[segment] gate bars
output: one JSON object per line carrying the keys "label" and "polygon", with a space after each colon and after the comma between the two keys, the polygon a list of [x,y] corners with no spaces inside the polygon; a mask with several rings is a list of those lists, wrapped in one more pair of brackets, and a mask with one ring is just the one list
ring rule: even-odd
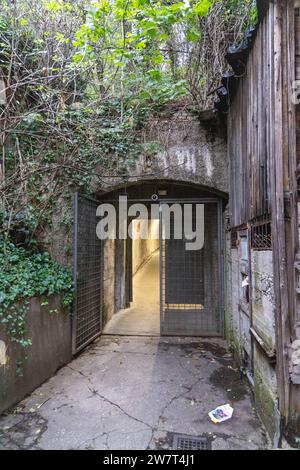
{"label": "gate bars", "polygon": [[[224,304],[223,302],[224,284],[222,205],[221,201],[215,198],[191,199],[172,200],[168,199],[159,202],[169,204],[174,202],[181,203],[202,203],[205,207],[205,233],[206,241],[202,254],[196,253],[186,255],[182,252],[175,256],[173,255],[178,241],[170,241],[167,246],[161,236],[162,232],[162,226],[160,222],[160,303],[161,335],[211,336],[223,336],[223,326]],[[74,224],[73,271],[75,292],[74,311],[72,321],[72,348],[73,354],[77,353],[101,334],[103,317],[103,243],[96,235],[96,212],[99,202],[74,192],[73,198],[74,204]],[[187,278],[187,282],[182,282],[183,275]],[[175,281],[176,286],[170,285],[170,281]],[[189,279],[194,276],[198,279]],[[178,246],[180,252],[182,247]]]}
{"label": "gate bars", "polygon": [[223,336],[223,325],[224,307],[223,300],[224,290],[223,283],[224,279],[222,208],[221,201],[213,199],[183,200],[163,200],[163,204],[181,203],[204,204],[205,214],[205,234],[204,247],[197,251],[184,251],[184,240],[176,240],[171,236],[171,240],[164,240],[162,219],[160,215],[160,319],[162,335],[209,336]]}
{"label": "gate bars", "polygon": [[74,238],[73,253],[73,274],[75,293],[74,309],[72,321],[72,348],[73,354],[78,352],[101,334],[102,327],[103,291],[102,283],[103,263],[103,244],[96,234],[96,209],[100,202],[75,193],[73,195],[74,211],[73,234]]}

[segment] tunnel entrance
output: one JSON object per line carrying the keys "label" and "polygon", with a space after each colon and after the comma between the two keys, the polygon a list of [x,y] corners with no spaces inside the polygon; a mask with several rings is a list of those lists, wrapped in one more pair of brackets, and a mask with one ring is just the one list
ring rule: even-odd
{"label": "tunnel entrance", "polygon": [[[85,325],[85,329],[94,333],[92,339],[103,330],[107,334],[148,335],[219,336],[223,334],[223,231],[222,227],[223,213],[226,201],[225,195],[197,185],[166,181],[143,181],[142,184],[129,184],[110,192],[97,195],[97,204],[112,204],[116,210],[116,236],[112,239],[99,242],[91,238],[89,244],[85,242],[83,261],[79,270],[75,270],[77,293],[73,336],[78,335],[78,324]],[[197,223],[198,208],[203,216],[203,242],[192,249],[186,249],[193,241],[190,234],[184,233],[188,220],[193,234]],[[90,278],[83,286],[97,286],[92,295],[87,294],[78,300],[78,277],[84,278],[87,274]],[[120,225],[124,223],[120,215],[120,197],[125,198],[128,206],[125,232],[132,235],[128,237],[120,236]],[[78,261],[82,257],[78,251],[87,229],[76,227],[77,238],[74,259]],[[89,326],[90,305],[90,297],[98,300],[93,306],[93,322],[98,315],[101,319],[93,329]],[[89,231],[96,231],[97,220],[95,206],[92,215],[82,211],[89,220]],[[146,218],[138,211],[132,214],[132,209],[142,205],[150,210]],[[98,260],[92,262],[91,269],[86,270],[86,263],[89,256]],[[182,218],[178,225],[176,212],[178,208],[182,209]],[[146,231],[149,235],[145,238],[140,235]],[[184,214],[187,207],[192,211],[188,214]],[[169,212],[169,220],[165,217],[164,212]],[[93,273],[98,273],[98,277],[93,277]],[[101,273],[99,278],[99,266]]]}
{"label": "tunnel entrance", "polygon": [[[127,335],[147,335],[156,336],[160,335],[160,263],[159,248],[160,244],[159,237],[159,219],[142,219],[140,220],[131,220],[132,224],[132,232],[133,238],[127,240],[126,253],[126,276],[125,283],[127,286],[127,297],[126,308],[121,310],[111,318],[104,330],[106,334]],[[148,237],[144,239],[140,235],[147,231]]]}

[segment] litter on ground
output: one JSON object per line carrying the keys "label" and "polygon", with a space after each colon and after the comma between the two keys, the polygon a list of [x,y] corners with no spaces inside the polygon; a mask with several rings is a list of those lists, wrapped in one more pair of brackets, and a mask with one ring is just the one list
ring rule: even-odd
{"label": "litter on ground", "polygon": [[234,410],[229,404],[225,404],[218,407],[208,413],[209,416],[212,421],[217,424],[227,420],[231,418]]}

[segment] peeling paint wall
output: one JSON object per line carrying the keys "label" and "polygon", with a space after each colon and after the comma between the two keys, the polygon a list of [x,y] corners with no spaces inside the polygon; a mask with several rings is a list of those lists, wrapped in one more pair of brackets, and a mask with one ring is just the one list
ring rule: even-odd
{"label": "peeling paint wall", "polygon": [[252,251],[251,255],[252,273],[252,319],[253,327],[265,344],[270,353],[275,350],[275,305],[273,281],[273,256],[272,251]]}
{"label": "peeling paint wall", "polygon": [[160,118],[152,122],[145,131],[144,141],[155,143],[159,150],[151,155],[142,154],[134,171],[138,174],[151,174],[158,179],[164,178],[181,181],[188,181],[201,184],[224,192],[228,192],[228,170],[226,144],[223,138],[214,130],[207,125],[202,124],[199,119],[182,107],[160,116]]}
{"label": "peeling paint wall", "polygon": [[272,440],[276,442],[279,425],[279,419],[277,393],[277,384],[275,364],[275,304],[273,280],[273,255],[272,251],[251,251],[252,287],[252,327],[257,336],[260,343],[253,341],[253,357],[254,391],[256,405],[262,420]]}

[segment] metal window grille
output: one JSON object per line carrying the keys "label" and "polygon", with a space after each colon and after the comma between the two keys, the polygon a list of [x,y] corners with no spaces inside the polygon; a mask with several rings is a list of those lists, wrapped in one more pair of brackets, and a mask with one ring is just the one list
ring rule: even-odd
{"label": "metal window grille", "polygon": [[238,237],[238,233],[237,231],[232,229],[231,232],[231,248],[233,249],[237,248]]}
{"label": "metal window grille", "polygon": [[271,220],[270,216],[266,215],[251,223],[251,248],[258,251],[268,250],[272,250],[272,239]]}

